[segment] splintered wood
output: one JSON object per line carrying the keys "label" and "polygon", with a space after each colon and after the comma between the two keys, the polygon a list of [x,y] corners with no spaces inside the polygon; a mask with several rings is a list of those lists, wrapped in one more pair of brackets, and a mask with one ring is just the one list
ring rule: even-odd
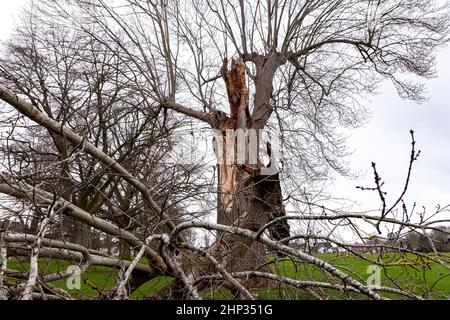
{"label": "splintered wood", "polygon": [[235,199],[235,195],[238,187],[239,175],[239,167],[237,163],[237,141],[236,130],[249,128],[251,124],[248,107],[249,97],[247,84],[245,63],[242,59],[232,60],[231,70],[226,73],[226,85],[230,109],[230,116],[220,124],[220,137],[216,137],[217,144],[219,148],[218,153],[220,160],[218,165],[219,185],[219,209],[226,213],[231,213]]}

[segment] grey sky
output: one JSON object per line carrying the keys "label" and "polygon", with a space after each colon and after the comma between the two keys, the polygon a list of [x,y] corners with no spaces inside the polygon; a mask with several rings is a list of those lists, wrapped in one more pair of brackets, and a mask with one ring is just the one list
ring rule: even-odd
{"label": "grey sky", "polygon": [[[379,173],[386,182],[385,189],[387,193],[388,205],[401,192],[406,174],[409,159],[410,147],[409,129],[414,129],[416,134],[417,147],[423,151],[413,170],[410,189],[405,199],[410,207],[414,201],[421,205],[426,205],[431,211],[436,204],[447,205],[450,201],[450,172],[449,168],[450,154],[449,142],[450,138],[450,109],[448,105],[450,101],[450,47],[438,52],[436,68],[438,72],[438,78],[426,81],[428,101],[420,105],[400,99],[397,95],[392,85],[386,84],[379,89],[380,94],[374,97],[369,107],[373,113],[367,124],[360,128],[351,131],[348,142],[350,150],[354,150],[353,154],[348,158],[352,172],[360,172],[360,177],[355,180],[338,177],[334,183],[329,188],[330,192],[337,197],[349,198],[360,203],[359,210],[371,210],[379,207],[379,202],[375,193],[358,191],[355,186],[359,185],[373,187],[373,177],[370,164],[372,160],[376,162]],[[10,34],[14,24],[13,17],[18,15],[22,6],[27,0],[1,0],[2,8],[0,12],[0,40],[6,39]]]}

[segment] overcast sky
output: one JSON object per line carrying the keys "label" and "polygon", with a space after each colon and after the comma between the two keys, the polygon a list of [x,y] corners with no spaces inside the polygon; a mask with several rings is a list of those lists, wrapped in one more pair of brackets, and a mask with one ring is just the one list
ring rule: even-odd
{"label": "overcast sky", "polygon": [[[446,205],[450,203],[450,172],[449,168],[450,154],[450,110],[449,106],[450,98],[450,49],[446,48],[437,54],[437,64],[438,78],[426,81],[428,101],[420,105],[400,99],[397,95],[392,85],[386,84],[379,90],[380,94],[374,97],[370,105],[372,115],[365,126],[351,131],[348,142],[350,149],[354,151],[348,160],[353,171],[360,174],[358,179],[354,180],[343,178],[337,178],[334,184],[328,189],[337,197],[351,198],[360,204],[359,210],[370,210],[379,207],[376,193],[364,192],[354,189],[358,185],[373,187],[373,177],[370,164],[373,160],[376,164],[382,179],[386,181],[385,190],[387,192],[388,206],[401,191],[406,175],[410,151],[410,140],[409,129],[415,130],[417,146],[422,152],[418,162],[414,166],[409,190],[405,199],[409,206],[416,202],[420,205],[426,205],[431,211],[436,204]],[[2,9],[0,13],[0,40],[4,40],[9,36],[14,24],[14,16],[18,15],[25,0],[1,0]]]}

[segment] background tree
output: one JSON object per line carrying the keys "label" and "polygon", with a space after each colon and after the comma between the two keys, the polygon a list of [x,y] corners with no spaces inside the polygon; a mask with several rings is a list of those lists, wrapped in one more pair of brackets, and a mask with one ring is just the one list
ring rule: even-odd
{"label": "background tree", "polygon": [[[155,108],[139,95],[135,93],[125,77],[125,73],[117,56],[97,41],[67,27],[61,26],[56,30],[51,21],[43,19],[41,15],[28,11],[26,22],[15,32],[15,38],[4,47],[4,57],[1,61],[0,72],[5,85],[26,97],[49,117],[73,129],[106,153],[113,157],[133,174],[149,184],[160,197],[160,205],[170,211],[176,220],[183,213],[179,201],[189,193],[190,197],[202,185],[201,178],[195,183],[197,165],[182,167],[168,163],[170,159],[166,154],[175,142],[172,133],[175,128],[182,132],[184,124],[182,120],[166,119],[161,109]],[[70,145],[62,136],[40,127],[30,126],[27,120],[13,114],[1,120],[7,128],[11,122],[15,124],[2,141],[5,168],[34,185],[44,184],[43,189],[56,193],[86,211],[99,216],[129,230],[141,230],[144,235],[158,225],[151,214],[145,212],[145,203],[138,193],[97,160],[82,154],[83,145]],[[63,232],[71,242],[91,247],[91,227],[72,219],[65,219]],[[37,211],[31,222],[31,231],[36,232],[40,217]],[[123,242],[121,251],[130,259],[129,249]]]}

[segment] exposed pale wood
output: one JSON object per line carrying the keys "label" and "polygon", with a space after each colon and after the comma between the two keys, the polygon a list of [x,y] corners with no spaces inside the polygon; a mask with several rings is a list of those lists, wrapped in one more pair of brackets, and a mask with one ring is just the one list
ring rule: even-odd
{"label": "exposed pale wood", "polygon": [[[218,166],[219,214],[231,215],[235,201],[235,196],[237,192],[239,179],[240,170],[237,163],[237,144],[236,130],[248,128],[252,125],[248,109],[248,102],[249,100],[245,64],[243,59],[232,60],[231,70],[227,72],[225,76],[228,99],[230,107],[230,116],[220,124],[220,131],[223,137],[217,142],[222,144],[219,148],[224,163],[219,163]],[[245,175],[244,179],[248,179],[249,175]],[[231,221],[235,220],[232,217]]]}

